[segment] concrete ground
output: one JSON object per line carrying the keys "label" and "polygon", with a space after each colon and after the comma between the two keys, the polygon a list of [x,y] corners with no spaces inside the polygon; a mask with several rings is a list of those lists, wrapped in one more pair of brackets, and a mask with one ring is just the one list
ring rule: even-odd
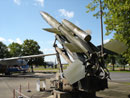
{"label": "concrete ground", "polygon": [[[30,98],[53,98],[53,97],[48,90],[48,92],[37,92],[36,89],[36,83],[38,79],[39,81],[39,78],[49,78],[54,77],[54,74],[47,74],[39,73],[37,74],[32,74],[18,75],[14,75],[11,77],[4,77],[0,76],[0,98],[13,98],[13,89],[19,90],[21,84],[22,92],[22,93]],[[109,82],[109,89],[107,89],[103,91],[98,92],[96,93],[97,97],[102,98],[130,98],[130,85],[126,84],[125,81],[121,81],[124,80],[127,78],[128,78],[127,82],[129,82],[129,77],[130,75],[128,75],[129,73],[125,76],[124,75],[124,78],[122,74],[112,73],[114,74],[112,78],[114,80],[110,81]],[[28,83],[30,84],[30,88],[31,92],[29,93],[27,92],[28,88]],[[17,94],[15,95],[19,96],[19,94]],[[118,77],[121,76],[122,78]],[[18,98],[17,96],[16,98]],[[113,78],[114,77],[116,78]]]}
{"label": "concrete ground", "polygon": [[[42,79],[49,78],[50,78],[54,76],[54,74],[43,74],[39,73],[41,74],[33,74],[19,75],[15,75],[8,77],[6,77],[0,76],[0,98],[13,98],[13,91],[14,89],[19,91],[20,86],[21,84],[21,91],[22,93],[30,98],[41,98],[45,95],[43,94],[44,92],[41,93],[37,92],[36,88],[36,84],[39,79],[40,78],[44,78]],[[32,92],[27,92],[28,88],[28,82],[29,84],[29,88],[31,91]],[[21,96],[17,93],[16,92],[16,97],[14,98],[18,98],[18,96]],[[50,95],[48,91],[48,94],[46,92],[46,96]]]}
{"label": "concrete ground", "polygon": [[109,82],[109,86],[108,84],[109,88],[103,91],[97,92],[97,94],[95,94],[99,97],[104,98],[130,98],[130,72],[110,72],[111,81],[110,79]]}
{"label": "concrete ground", "polygon": [[96,93],[97,97],[102,98],[130,98],[130,85],[126,84],[119,83],[113,82],[109,82],[109,88],[103,91],[98,92]]}
{"label": "concrete ground", "polygon": [[130,72],[110,72],[110,74],[112,81],[117,82],[129,82],[130,84]]}

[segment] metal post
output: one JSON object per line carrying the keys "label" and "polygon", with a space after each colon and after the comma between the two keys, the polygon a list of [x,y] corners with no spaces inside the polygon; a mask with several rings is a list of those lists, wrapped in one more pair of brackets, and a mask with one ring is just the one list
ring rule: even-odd
{"label": "metal post", "polygon": [[63,65],[62,67],[60,56],[58,52],[57,51],[56,49],[56,54],[58,63],[60,66],[60,70],[63,74]]}
{"label": "metal post", "polygon": [[13,89],[13,98],[15,98],[15,89]]}
{"label": "metal post", "polygon": [[30,87],[30,83],[28,81],[28,87],[27,92],[31,92]]}
{"label": "metal post", "polygon": [[57,60],[59,65],[60,65],[60,70],[62,74],[63,72],[63,65],[62,67],[60,56],[57,50],[56,49],[57,45],[56,44],[56,39],[57,41],[56,37],[53,45],[54,49],[55,48]]}
{"label": "metal post", "polygon": [[28,81],[28,91],[30,88],[29,82]]}
{"label": "metal post", "polygon": [[20,91],[20,97],[21,95],[21,85],[20,83],[19,93]]}
{"label": "metal post", "polygon": [[103,56],[103,46],[104,48],[103,39],[103,27],[102,14],[102,4],[101,0],[100,1],[100,15],[101,27],[101,43],[102,41],[101,49],[101,53]]}
{"label": "metal post", "polygon": [[57,52],[70,64],[73,62],[68,58],[68,57],[61,49],[56,46],[57,47],[55,47]]}

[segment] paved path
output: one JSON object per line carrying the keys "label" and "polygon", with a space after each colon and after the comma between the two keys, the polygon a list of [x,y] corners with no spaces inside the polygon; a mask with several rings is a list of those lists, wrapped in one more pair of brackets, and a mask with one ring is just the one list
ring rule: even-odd
{"label": "paved path", "polygon": [[[13,98],[13,89],[19,89],[20,83],[22,87],[22,93],[30,97],[31,98],[52,98],[54,97],[49,95],[51,95],[50,92],[37,92],[36,89],[36,83],[39,78],[49,78],[55,76],[51,74],[46,74],[38,73],[40,74],[35,74],[19,75],[21,76],[14,75],[14,77],[0,77],[0,98]],[[109,89],[107,89],[104,91],[97,92],[97,97],[106,98],[130,98],[130,85],[124,84],[123,83],[124,82],[130,82],[129,80],[130,74],[130,73],[118,73],[112,72],[111,75],[112,81],[109,81]],[[28,81],[30,84],[30,88],[32,92],[28,93],[27,91],[26,93],[27,89]],[[121,83],[119,82],[123,82]]]}
{"label": "paved path", "polygon": [[[38,79],[39,81],[39,78],[49,78],[55,76],[52,74],[29,74],[25,75],[14,75],[10,77],[0,77],[0,98],[13,98],[13,89],[19,90],[21,84],[22,92],[23,94],[30,97],[31,98],[42,98],[43,95],[45,95],[36,91],[36,83]],[[28,84],[29,82],[31,92],[29,93],[27,92],[28,88]],[[16,96],[18,96],[15,98],[18,98],[19,94],[16,93]],[[35,97],[35,95],[39,95],[39,97]]]}
{"label": "paved path", "polygon": [[130,85],[122,84],[121,83],[109,82],[109,88],[103,91],[97,92],[97,94],[96,95],[100,98],[130,98]]}
{"label": "paved path", "polygon": [[110,74],[112,81],[117,82],[129,82],[130,84],[130,72],[111,72]]}

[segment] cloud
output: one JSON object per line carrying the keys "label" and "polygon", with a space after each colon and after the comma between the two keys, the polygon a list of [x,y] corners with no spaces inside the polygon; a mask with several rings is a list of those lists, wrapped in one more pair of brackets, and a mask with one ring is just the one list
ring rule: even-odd
{"label": "cloud", "polygon": [[20,5],[21,4],[21,0],[13,0],[15,4]]}
{"label": "cloud", "polygon": [[104,39],[104,44],[110,41],[110,39],[106,39],[105,41]]}
{"label": "cloud", "polygon": [[22,40],[21,42],[20,38],[16,38],[16,42],[20,44],[22,44]]}
{"label": "cloud", "polygon": [[64,9],[59,9],[58,11],[60,12],[61,16],[64,16],[68,18],[73,18],[74,17],[74,13],[75,12],[71,11],[70,12]]}
{"label": "cloud", "polygon": [[[54,48],[46,48],[40,51],[43,51],[44,54],[56,53]],[[55,59],[57,63],[56,56],[57,55],[52,55],[54,56],[47,56],[45,57],[45,61],[50,61],[55,62]],[[65,58],[64,60],[62,56],[60,56],[61,61],[63,64],[66,63]]]}
{"label": "cloud", "polygon": [[48,61],[55,62],[56,57],[54,56],[47,56],[46,58],[45,56],[45,61]]}
{"label": "cloud", "polygon": [[33,5],[37,5],[37,4],[43,7],[44,5],[44,0],[35,0],[36,3]]}
{"label": "cloud", "polygon": [[10,39],[8,39],[9,44],[10,43],[14,42],[14,40]]}
{"label": "cloud", "polygon": [[21,44],[22,44],[22,40],[21,42],[20,38],[16,38],[16,40],[10,39],[8,39],[8,42],[11,43],[15,42]]}
{"label": "cloud", "polygon": [[47,44],[53,45],[54,43],[54,41],[50,40],[52,41],[48,41]]}
{"label": "cloud", "polygon": [[55,51],[55,49],[53,48],[46,48],[40,51],[43,51],[43,53],[54,53]]}
{"label": "cloud", "polygon": [[0,41],[5,42],[7,40],[4,38],[0,37]]}
{"label": "cloud", "polygon": [[[40,50],[43,51],[44,54],[48,54],[55,53],[55,49],[53,48],[45,48]],[[55,60],[56,56],[46,56],[45,59],[45,61],[51,61],[55,62]]]}

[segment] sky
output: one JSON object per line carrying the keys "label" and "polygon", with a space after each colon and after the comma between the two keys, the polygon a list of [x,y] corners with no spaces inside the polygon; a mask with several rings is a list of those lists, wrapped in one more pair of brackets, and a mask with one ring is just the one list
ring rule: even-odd
{"label": "sky", "polygon": [[[40,11],[44,11],[48,13],[60,22],[63,20],[61,19],[66,19],[72,22],[84,30],[89,30],[92,32],[91,35],[92,38],[91,41],[96,46],[101,44],[101,35],[100,19],[96,19],[93,15],[94,12],[86,13],[87,9],[86,10],[86,5],[90,3],[91,0],[0,0],[0,42],[1,40],[4,44],[8,45],[13,42],[18,42],[16,43],[22,44],[24,40],[28,39],[32,39],[36,41],[37,41],[41,48],[39,49],[45,53],[43,54],[49,53],[53,53],[55,52],[53,46],[52,47],[54,40],[54,34],[47,32],[42,30],[42,28],[48,28],[50,27],[43,19],[40,14]],[[103,28],[104,34],[104,41],[105,43],[109,41],[112,37],[114,35],[106,36],[105,35],[105,31],[106,33],[105,26],[104,24],[104,30]],[[46,60],[53,61],[55,61],[55,57],[46,57]]]}

